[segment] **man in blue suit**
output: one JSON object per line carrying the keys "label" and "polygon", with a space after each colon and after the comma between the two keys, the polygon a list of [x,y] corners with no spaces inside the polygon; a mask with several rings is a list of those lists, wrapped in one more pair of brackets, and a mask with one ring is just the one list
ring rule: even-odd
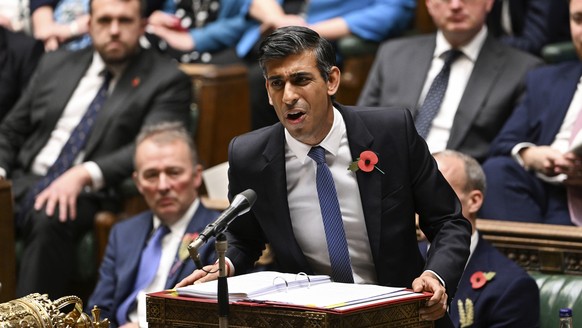
{"label": "man in blue suit", "polygon": [[[201,184],[201,167],[198,163],[194,144],[187,131],[178,123],[161,123],[144,128],[137,138],[135,156],[135,170],[133,177],[138,188],[151,210],[116,224],[111,231],[105,255],[100,268],[98,283],[88,303],[88,312],[95,304],[102,310],[101,316],[110,320],[112,327],[130,327],[145,326],[146,322],[145,294],[170,288],[197,268],[189,257],[187,246],[207,225],[215,220],[219,213],[205,208],[199,200],[197,191]],[[155,276],[148,286],[139,292],[126,313],[119,313],[120,305],[133,293],[140,261],[152,261],[140,257],[151,233],[162,224],[168,226],[170,231],[162,240],[162,256]],[[213,242],[209,242],[198,251],[203,264],[213,264],[215,259]],[[147,264],[154,266],[158,264],[152,262]]]}
{"label": "man in blue suit", "polygon": [[[580,79],[582,75],[582,64],[579,60],[545,67],[531,71],[526,77],[526,96],[506,123],[492,144],[490,158],[483,166],[489,186],[480,217],[493,219],[571,225],[577,216],[572,216],[568,207],[568,194],[567,187],[572,187],[571,192],[575,192],[582,183],[582,172],[581,157],[570,151],[577,131],[577,119],[582,108],[582,94],[580,86]],[[571,0],[570,5],[570,24],[573,42],[579,57],[582,56],[582,0]],[[573,200],[581,198],[576,196]]]}
{"label": "man in blue suit", "polygon": [[550,43],[566,41],[570,40],[570,33],[568,21],[568,1],[526,0],[496,0],[493,5],[492,9],[487,18],[487,25],[491,34],[497,38],[503,43],[533,54],[539,56],[543,47]]}
{"label": "man in blue suit", "polygon": [[539,327],[539,292],[536,282],[520,267],[501,253],[486,241],[482,237],[476,229],[476,223],[477,213],[482,204],[486,186],[484,173],[476,160],[468,155],[452,150],[445,150],[434,155],[438,165],[439,169],[455,191],[461,202],[464,216],[472,223],[473,231],[471,242],[471,253],[463,275],[460,280],[456,295],[452,301],[449,310],[450,317],[456,327],[477,327],[488,328],[495,327],[514,328],[528,327],[532,328]]}

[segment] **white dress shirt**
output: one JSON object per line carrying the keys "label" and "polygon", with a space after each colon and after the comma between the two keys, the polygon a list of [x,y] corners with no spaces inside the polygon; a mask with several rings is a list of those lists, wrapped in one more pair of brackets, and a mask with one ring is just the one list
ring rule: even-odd
{"label": "white dress shirt", "polygon": [[[331,274],[331,269],[322,217],[319,204],[316,186],[316,170],[317,164],[307,155],[311,147],[296,140],[285,129],[286,147],[285,151],[288,201],[294,234],[311,267],[319,274]],[[326,162],[332,173],[338,196],[352,267],[354,283],[377,283],[374,264],[369,243],[359,191],[355,173],[346,168],[360,155],[351,153],[349,147],[344,120],[338,110],[334,108],[334,120],[332,129],[320,144],[326,151]]]}
{"label": "white dress shirt", "polygon": [[[475,62],[485,41],[487,34],[487,28],[483,27],[477,35],[467,44],[459,48],[464,53],[453,62],[451,66],[448,85],[439,111],[433,121],[426,139],[430,152],[435,153],[446,149],[455,116],[468,81],[472,73]],[[436,44],[432,62],[422,91],[419,100],[418,108],[420,108],[434,79],[442,69],[444,62],[444,53],[453,48],[444,37],[441,31],[437,31]]]}

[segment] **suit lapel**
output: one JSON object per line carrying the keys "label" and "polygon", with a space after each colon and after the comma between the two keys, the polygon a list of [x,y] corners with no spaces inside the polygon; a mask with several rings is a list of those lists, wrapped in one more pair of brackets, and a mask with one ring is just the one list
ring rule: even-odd
{"label": "suit lapel", "polygon": [[144,248],[149,235],[153,228],[153,213],[149,211],[140,215],[136,222],[146,220],[147,224],[138,223],[132,225],[133,238],[130,243],[136,245],[136,247],[128,247],[125,245],[119,245],[124,249],[120,253],[125,253],[125,257],[123,260],[123,267],[128,269],[123,271],[127,273],[120,276],[120,282],[117,286],[122,286],[126,289],[126,293],[124,293],[124,298],[131,293],[134,287],[142,251]]}
{"label": "suit lapel", "polygon": [[[284,129],[282,125],[278,125],[271,135],[263,153],[264,164],[260,169],[259,176],[263,177],[266,181],[272,181],[261,185],[265,188],[265,194],[268,198],[268,202],[274,210],[275,225],[278,227],[277,232],[289,231],[293,232],[288,204],[285,159],[285,144]],[[299,255],[298,262],[307,262],[301,250],[296,242],[287,245],[291,248],[293,254]],[[278,236],[283,238],[283,233]],[[296,240],[293,235],[293,240]]]}
{"label": "suit lapel", "polygon": [[[209,211],[200,202],[198,208],[189,222],[177,252],[175,255],[173,263],[167,278],[165,288],[168,289],[173,288],[179,281],[184,276],[193,272],[195,267],[186,249],[189,243],[198,236],[198,233],[204,229],[208,220]],[[202,263],[205,265],[209,263]],[[184,238],[188,235],[188,238]]]}
{"label": "suit lapel", "polygon": [[[48,108],[46,114],[47,126],[55,127],[69,101],[77,87],[82,77],[83,77],[91,63],[93,54],[93,48],[82,50],[75,55],[71,56],[71,60],[67,62],[67,70],[57,70],[63,74],[56,77],[51,81],[52,87],[52,106]],[[70,56],[67,52],[64,56]]]}
{"label": "suit lapel", "polygon": [[[471,304],[476,304],[483,291],[487,286],[488,282],[482,287],[478,289],[472,288],[471,281],[472,275],[479,271],[485,273],[491,271],[492,266],[489,257],[488,252],[485,251],[483,240],[479,236],[479,241],[475,250],[471,256],[460,281],[458,290],[452,303],[450,313],[451,318],[457,327],[461,319],[462,310],[465,313],[468,307],[475,307]],[[463,308],[462,309],[458,308],[460,304]]]}
{"label": "suit lapel", "polygon": [[485,103],[485,99],[491,90],[506,60],[506,56],[500,51],[499,44],[489,35],[488,35],[474,65],[473,71],[469,79],[455,115],[449,139],[446,148],[457,149],[466,136],[473,122]]}
{"label": "suit lapel", "polygon": [[397,77],[402,80],[399,84],[407,87],[399,89],[402,91],[396,98],[403,100],[398,103],[408,104],[409,109],[414,117],[418,109],[418,103],[432,60],[436,43],[436,35],[431,35],[420,39],[419,42],[413,43],[410,44],[410,51],[408,55],[411,64],[413,62],[416,69],[410,69],[405,72],[407,73]]}
{"label": "suit lapel", "polygon": [[[97,145],[99,140],[103,139],[107,132],[107,128],[110,120],[114,117],[118,117],[119,112],[126,111],[130,103],[126,100],[132,97],[139,89],[139,85],[147,76],[152,64],[149,61],[149,57],[145,51],[141,49],[141,52],[134,57],[118,81],[114,89],[109,96],[98,115],[90,137],[87,143],[86,150],[87,157]],[[141,117],[136,117],[135,120],[141,120]]]}
{"label": "suit lapel", "polygon": [[[356,174],[366,225],[371,250],[374,258],[380,258],[381,218],[381,189],[383,176],[379,171],[365,172],[358,170]],[[361,152],[367,150],[371,150],[377,153],[380,162],[389,160],[382,157],[382,153],[380,145],[373,144],[374,138],[356,112],[337,104],[334,105],[338,109],[344,118],[351,153],[354,160],[359,157]]]}

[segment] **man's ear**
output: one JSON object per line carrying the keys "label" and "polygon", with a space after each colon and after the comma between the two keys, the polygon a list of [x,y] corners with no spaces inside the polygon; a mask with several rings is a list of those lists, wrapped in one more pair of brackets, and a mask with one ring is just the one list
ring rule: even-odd
{"label": "man's ear", "polygon": [[483,193],[481,191],[477,190],[473,190],[468,193],[469,205],[469,213],[477,213],[480,209],[483,203],[484,197]]}
{"label": "man's ear", "polygon": [[139,181],[138,173],[135,170],[132,174],[132,178],[137,188],[141,195],[142,192],[142,188],[141,185]]}
{"label": "man's ear", "polygon": [[328,90],[327,94],[331,96],[335,94],[339,88],[341,73],[338,67],[334,66],[333,66],[330,71],[327,84]]}

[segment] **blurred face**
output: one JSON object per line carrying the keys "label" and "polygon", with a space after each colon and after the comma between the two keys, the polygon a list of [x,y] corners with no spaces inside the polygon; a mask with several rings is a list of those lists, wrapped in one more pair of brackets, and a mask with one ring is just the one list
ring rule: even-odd
{"label": "blurred face", "polygon": [[95,48],[107,64],[113,65],[125,63],[129,57],[136,53],[139,47],[139,38],[144,32],[145,24],[145,20],[141,18],[140,11],[140,0],[93,0],[91,5],[92,7],[92,12],[89,24],[89,31]]}
{"label": "blurred face", "polygon": [[325,82],[316,65],[316,56],[311,52],[304,52],[303,54],[289,56],[285,58],[268,62],[265,66],[267,75],[266,86],[270,103],[274,107],[279,120],[294,138],[308,145],[317,145],[327,134],[330,130],[333,122],[333,105],[330,97],[336,92],[339,85],[340,71],[335,65],[330,72],[329,81]]}
{"label": "blurred face", "polygon": [[441,30],[449,42],[454,46],[460,46],[470,41],[480,30],[484,26],[487,15],[491,9],[494,0],[426,0],[426,6],[437,27]]}
{"label": "blurred face", "polygon": [[180,140],[175,140],[168,143],[157,143],[147,139],[137,146],[135,158],[136,170],[133,175],[137,188],[144,197],[149,207],[164,223],[171,224],[183,216],[197,196],[197,191],[201,183],[201,169],[199,165],[193,166],[189,149],[186,143]]}
{"label": "blurred face", "polygon": [[458,158],[450,156],[442,156],[436,155],[435,157],[440,171],[455,192],[461,203],[463,216],[471,221],[474,229],[474,224],[473,219],[476,218],[476,214],[481,206],[482,200],[482,196],[480,191],[474,190],[467,192],[464,189],[466,183],[465,168],[464,162]]}
{"label": "blurred face", "polygon": [[572,40],[577,52],[578,56],[582,59],[582,0],[570,0],[570,23]]}

